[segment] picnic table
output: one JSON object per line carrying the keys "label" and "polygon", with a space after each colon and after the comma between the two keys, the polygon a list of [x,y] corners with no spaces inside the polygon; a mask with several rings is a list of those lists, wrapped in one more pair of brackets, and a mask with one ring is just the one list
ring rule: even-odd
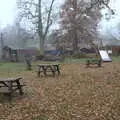
{"label": "picnic table", "polygon": [[40,64],[38,65],[37,66],[38,70],[37,68],[37,76],[40,77],[40,74],[43,73],[45,75],[47,75],[48,72],[51,72],[53,75],[54,77],[57,71],[58,75],[60,74],[60,66],[59,68],[60,64]]}
{"label": "picnic table", "polygon": [[23,95],[23,92],[22,87],[24,86],[22,81],[22,77],[17,77],[19,78],[8,78],[4,79],[6,78],[0,79],[0,93],[7,94],[9,95],[9,100],[13,99],[12,98],[13,91],[14,92],[18,90],[20,95]]}
{"label": "picnic table", "polygon": [[86,61],[86,65],[88,68],[90,64],[95,65],[93,64],[97,64],[98,67],[101,67],[102,62],[101,59],[90,59]]}

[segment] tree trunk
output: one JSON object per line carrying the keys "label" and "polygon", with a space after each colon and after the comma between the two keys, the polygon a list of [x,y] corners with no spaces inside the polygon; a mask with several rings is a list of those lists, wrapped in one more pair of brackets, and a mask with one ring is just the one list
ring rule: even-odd
{"label": "tree trunk", "polygon": [[26,69],[28,70],[32,70],[31,59],[29,55],[26,55],[25,57]]}
{"label": "tree trunk", "polygon": [[41,0],[39,0],[39,17],[38,28],[39,32],[37,33],[39,33],[40,47],[40,56],[44,56],[44,43],[46,36],[48,32],[49,27],[52,25],[52,21],[50,20],[51,16],[51,15],[53,4],[55,0],[52,0],[50,6],[49,11],[47,17],[47,21],[45,31],[43,29],[42,16],[42,11]]}
{"label": "tree trunk", "polygon": [[40,56],[44,56],[44,39],[39,36],[40,46]]}
{"label": "tree trunk", "polygon": [[73,51],[74,55],[78,53],[79,51],[78,46],[78,42],[77,31],[75,29],[73,32]]}
{"label": "tree trunk", "polygon": [[37,8],[39,9],[38,14],[39,14],[38,21],[38,34],[39,38],[40,50],[40,56],[44,56],[44,43],[43,34],[43,30],[42,17],[42,11],[41,0],[39,0],[38,3],[39,7]]}
{"label": "tree trunk", "polygon": [[73,9],[74,9],[73,14],[73,19],[72,17],[73,21],[73,52],[75,56],[79,51],[77,50],[79,50],[78,47],[78,43],[77,30],[77,23],[76,19],[77,5],[77,0],[73,0],[75,1],[72,1]]}

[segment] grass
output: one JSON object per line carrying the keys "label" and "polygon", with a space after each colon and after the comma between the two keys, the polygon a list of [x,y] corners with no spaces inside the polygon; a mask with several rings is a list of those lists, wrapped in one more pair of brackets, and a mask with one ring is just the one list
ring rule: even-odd
{"label": "grass", "polygon": [[[21,72],[25,70],[24,63],[13,63],[7,62],[9,63],[1,62],[0,65],[0,76],[4,76],[9,77],[15,75],[19,75]],[[17,73],[18,74],[16,74],[16,73]]]}
{"label": "grass", "polygon": [[[5,62],[1,62],[0,65],[0,72],[5,71],[3,72],[7,71],[7,72],[11,71],[15,72],[13,71],[25,71],[26,69],[25,63],[15,63]],[[76,58],[66,58],[64,61],[64,63],[85,63],[85,61],[89,58],[74,59]],[[47,63],[45,64],[49,63],[53,63],[53,62],[48,62],[40,61],[36,61],[38,62],[34,62],[33,61],[32,66],[35,70],[36,65],[42,63]],[[115,56],[112,57],[113,63],[115,61],[116,62],[120,62],[120,56],[115,57]],[[55,62],[54,63],[58,63],[59,62]]]}
{"label": "grass", "polygon": [[73,58],[66,58],[64,62],[67,63],[84,63],[86,60],[86,58],[77,59]]}
{"label": "grass", "polygon": [[113,61],[120,62],[120,56],[114,56],[112,57]]}
{"label": "grass", "polygon": [[[85,62],[88,58],[74,59],[76,58],[66,58],[64,62],[67,63],[85,63]],[[112,56],[112,61],[115,62],[120,62],[120,56]]]}
{"label": "grass", "polygon": [[[17,63],[5,62],[1,62],[0,65],[0,76],[3,77],[1,76],[5,77],[3,76],[7,77],[16,76],[22,75],[20,74],[24,72],[27,71],[26,66],[27,65],[23,62],[24,63]],[[36,70],[36,66],[41,63],[45,63],[45,64],[49,63],[53,63],[53,62],[46,62],[42,61],[38,61],[36,62],[32,62],[32,69],[35,70]],[[59,62],[55,62],[54,63],[58,63]]]}

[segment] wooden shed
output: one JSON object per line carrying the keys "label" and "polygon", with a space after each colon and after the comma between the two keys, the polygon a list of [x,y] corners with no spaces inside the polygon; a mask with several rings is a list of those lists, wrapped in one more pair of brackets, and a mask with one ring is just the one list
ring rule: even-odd
{"label": "wooden shed", "polygon": [[35,48],[14,48],[14,49],[8,46],[5,46],[4,49],[4,55],[5,53],[4,58],[5,61],[10,61],[14,62],[23,61],[25,60],[25,56],[30,56],[30,59],[32,59],[36,57],[37,53],[37,49]]}
{"label": "wooden shed", "polygon": [[120,55],[120,45],[112,45],[112,54],[115,55]]}

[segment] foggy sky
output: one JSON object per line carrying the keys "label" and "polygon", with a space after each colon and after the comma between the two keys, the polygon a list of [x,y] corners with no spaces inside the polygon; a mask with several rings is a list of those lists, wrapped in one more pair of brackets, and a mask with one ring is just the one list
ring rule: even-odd
{"label": "foggy sky", "polygon": [[[111,19],[110,20],[106,20],[105,17],[106,13],[108,13],[107,17],[109,17],[109,11],[106,9],[102,10],[102,13],[103,17],[99,24],[99,27],[100,35],[102,35],[104,39],[110,40],[115,39],[120,40],[120,0],[111,0],[111,1],[110,5],[113,10],[115,11],[115,15],[111,17]],[[12,24],[15,18],[16,12],[16,0],[0,0],[0,28],[3,27],[4,27],[8,24]],[[60,4],[64,1],[62,0],[57,0],[58,4]]]}
{"label": "foggy sky", "polygon": [[[115,11],[115,15],[110,15],[110,11],[107,9],[102,10],[102,13],[103,17],[99,24],[99,27],[100,35],[102,35],[103,39],[104,42],[106,40],[111,41],[120,40],[120,0],[112,0],[110,5],[113,10]],[[106,21],[106,16],[107,14],[107,18],[111,18],[109,19],[107,19]]]}
{"label": "foggy sky", "polygon": [[[6,26],[8,24],[12,24],[15,19],[15,17],[17,14],[16,0],[0,0],[0,28],[2,28]],[[58,4],[59,6],[62,2],[63,3],[64,0],[56,0],[56,1]]]}
{"label": "foggy sky", "polygon": [[13,22],[16,12],[16,0],[0,0],[0,28],[3,27],[4,27],[8,24],[11,24]]}

